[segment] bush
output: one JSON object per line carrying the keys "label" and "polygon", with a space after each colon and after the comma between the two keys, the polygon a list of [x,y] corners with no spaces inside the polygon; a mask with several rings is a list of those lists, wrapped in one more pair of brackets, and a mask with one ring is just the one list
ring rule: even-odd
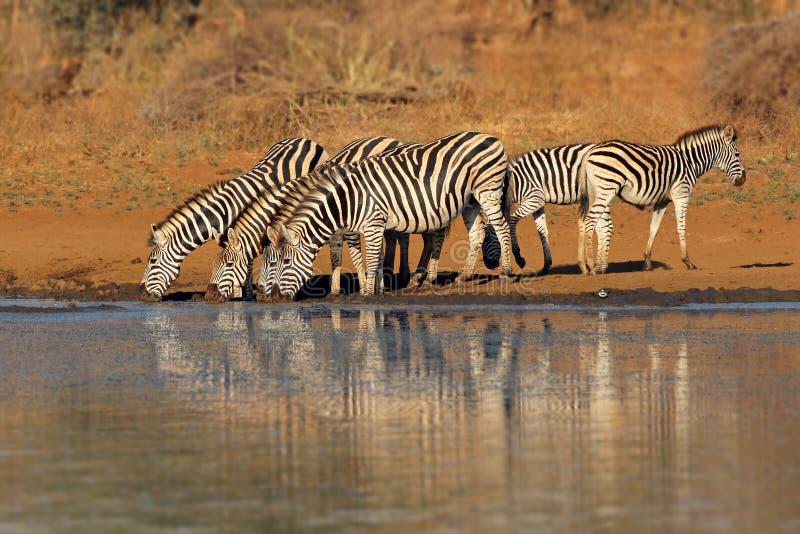
{"label": "bush", "polygon": [[62,45],[62,51],[68,54],[79,54],[95,49],[110,51],[118,29],[130,25],[130,17],[149,16],[155,23],[160,23],[165,13],[170,12],[190,26],[196,19],[196,10],[202,0],[73,0],[66,2],[62,0],[40,0],[37,10],[41,18],[55,27]]}
{"label": "bush", "polygon": [[709,49],[705,60],[704,83],[710,92],[712,102],[727,116],[740,122],[747,117],[755,118],[760,135],[787,134],[787,128],[796,128],[800,110],[800,19],[800,11],[773,20],[737,26],[715,41]]}

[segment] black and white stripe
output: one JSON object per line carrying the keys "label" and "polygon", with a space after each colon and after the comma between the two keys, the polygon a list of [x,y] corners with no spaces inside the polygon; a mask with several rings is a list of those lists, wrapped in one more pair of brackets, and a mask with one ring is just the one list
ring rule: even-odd
{"label": "black and white stripe", "polygon": [[497,232],[503,249],[503,280],[511,273],[509,228],[503,213],[502,197],[507,171],[506,154],[499,140],[485,134],[474,132],[460,132],[397,154],[381,155],[365,160],[358,165],[332,167],[320,172],[316,189],[309,192],[286,223],[268,228],[269,241],[280,243],[280,260],[277,265],[280,294],[292,298],[312,273],[314,258],[322,245],[340,228],[361,232],[365,236],[367,265],[367,288],[372,289],[382,261],[383,234],[386,229],[407,233],[425,233],[443,229],[461,212],[464,217],[470,237],[470,249],[464,269],[457,279],[462,282],[473,274],[475,260],[484,236],[484,228],[479,215],[481,208]]}
{"label": "black and white stripe", "polygon": [[[359,284],[361,292],[366,291],[366,279],[362,259],[359,233],[341,229],[333,234],[329,241],[333,271],[331,277],[331,294],[338,294],[340,288],[339,271],[336,262],[341,266],[341,240],[346,240],[350,246],[351,257],[358,270]],[[292,184],[281,198],[282,202],[278,210],[274,215],[270,224],[283,224],[288,220],[307,193],[317,187],[317,182],[324,173],[315,172]],[[276,276],[279,254],[276,242],[269,239],[266,235],[262,234],[262,242],[266,244],[262,255],[261,272],[258,279],[258,289],[257,293],[259,300],[267,300],[279,295],[272,290],[277,287]],[[397,154],[423,145],[414,142],[402,144],[397,143],[381,152],[376,152],[369,156]],[[339,164],[343,165],[356,164],[359,160],[342,157],[338,161],[321,167],[319,172]],[[401,245],[401,270],[405,262],[407,270],[408,260],[408,240],[404,239]],[[384,233],[388,244],[399,235],[406,235],[388,231]],[[337,246],[339,255],[336,259]],[[376,282],[383,282],[382,278]]]}
{"label": "black and white stripe", "polygon": [[328,158],[321,145],[307,139],[289,138],[274,144],[256,164],[245,173],[228,181],[211,186],[187,200],[158,225],[152,225],[152,235],[150,243],[153,247],[140,286],[141,299],[155,301],[160,300],[165,290],[178,276],[181,263],[186,256],[215,235],[224,232],[228,227],[262,190],[274,187],[296,177],[304,175]]}
{"label": "black and white stripe", "polygon": [[[548,273],[552,263],[549,235],[544,208],[545,204],[570,205],[578,202],[578,172],[582,158],[594,144],[583,143],[544,148],[529,152],[514,159],[509,165],[509,176],[506,201],[509,205],[509,223],[513,254],[518,265],[523,268],[526,263],[519,246],[517,236],[517,223],[528,216],[532,216],[543,248],[544,266],[538,274],[543,275]],[[491,227],[487,227],[483,248],[484,263],[491,268],[498,264],[500,255],[499,243]]]}
{"label": "black and white stripe", "polygon": [[[688,255],[685,237],[685,218],[690,196],[698,178],[713,167],[725,173],[735,186],[741,186],[745,181],[745,172],[735,140],[735,134],[732,126],[708,126],[682,135],[673,145],[658,146],[637,144],[623,141],[608,141],[595,146],[584,156],[579,173],[581,216],[579,247],[579,262],[582,272],[604,273],[607,269],[611,235],[613,228],[610,212],[610,204],[617,195],[624,201],[639,207],[653,206],[649,237],[644,256],[645,269],[651,269],[650,260],[653,242],[668,204],[673,201],[683,261],[690,270],[695,268]],[[596,231],[598,239],[596,268],[587,261],[593,235]]]}
{"label": "black and white stripe", "polygon": [[[265,230],[286,202],[291,203],[293,199],[300,199],[315,184],[306,176],[295,176],[291,182],[284,182],[274,187],[265,189],[241,214],[220,240],[221,249],[215,258],[205,300],[218,302],[231,298],[246,280],[248,267],[267,244],[264,240]],[[354,162],[399,146],[400,142],[395,139],[381,136],[358,139],[350,142],[324,163],[317,170],[333,165]],[[330,237],[331,260],[334,270],[332,277],[332,291],[338,293],[343,241],[347,242],[352,260],[358,270],[361,282],[365,283],[360,250],[360,239],[358,235],[340,233]],[[261,279],[271,276],[267,264],[262,261]],[[266,296],[260,291],[261,297]]]}

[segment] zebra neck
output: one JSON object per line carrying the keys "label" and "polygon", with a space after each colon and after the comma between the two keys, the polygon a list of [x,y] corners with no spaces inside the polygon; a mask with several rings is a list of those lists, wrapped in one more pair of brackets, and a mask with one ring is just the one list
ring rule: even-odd
{"label": "zebra neck", "polygon": [[243,252],[247,260],[250,261],[254,259],[259,253],[261,249],[261,233],[250,227],[239,227],[237,230],[237,234],[242,243]]}
{"label": "zebra neck", "polygon": [[323,220],[305,221],[291,229],[300,234],[303,238],[313,248],[315,253],[325,244],[328,242],[335,232],[340,228],[328,218]]}
{"label": "zebra neck", "polygon": [[678,144],[678,148],[685,158],[689,167],[689,174],[693,183],[701,176],[710,170],[714,165],[714,161],[717,155],[719,148],[716,143],[702,142],[697,142],[693,143],[690,142]]}

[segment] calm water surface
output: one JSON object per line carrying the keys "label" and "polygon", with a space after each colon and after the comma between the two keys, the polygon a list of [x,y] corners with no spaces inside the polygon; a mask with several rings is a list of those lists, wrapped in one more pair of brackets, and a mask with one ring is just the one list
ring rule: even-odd
{"label": "calm water surface", "polygon": [[[94,309],[85,305],[53,313],[0,312],[0,531],[183,530],[473,531],[592,530],[634,531],[651,530],[800,531],[800,308],[709,308],[698,310],[625,310],[490,308],[389,308],[238,304],[215,307],[198,304],[125,305],[120,309]],[[13,304],[59,308],[64,303],[8,301]]]}

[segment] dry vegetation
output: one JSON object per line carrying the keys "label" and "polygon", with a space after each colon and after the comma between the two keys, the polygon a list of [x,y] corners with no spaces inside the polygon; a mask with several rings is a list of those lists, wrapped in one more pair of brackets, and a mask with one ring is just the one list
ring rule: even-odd
{"label": "dry vegetation", "polygon": [[[489,2],[465,0],[401,2],[350,0],[331,2],[310,0],[201,2],[184,0],[61,3],[53,0],[6,0],[1,6],[3,47],[0,57],[0,93],[3,127],[0,137],[4,203],[13,208],[20,194],[46,199],[48,184],[67,193],[61,204],[78,201],[91,192],[91,203],[106,195],[150,186],[146,202],[172,202],[175,195],[160,194],[166,184],[182,195],[179,183],[151,169],[194,161],[213,162],[232,149],[257,152],[273,140],[290,135],[306,135],[334,149],[349,139],[366,134],[390,134],[407,140],[424,140],[461,128],[481,129],[501,136],[512,153],[554,143],[615,137],[669,143],[680,131],[708,122],[731,121],[753,153],[797,158],[799,83],[800,15],[784,15],[797,2],[745,0],[716,8],[717,2],[690,1],[645,3],[621,0]],[[129,179],[118,179],[127,162]]]}
{"label": "dry vegetation", "polygon": [[141,220],[141,242],[154,221],[195,189],[246,169],[276,139],[296,135],[311,137],[332,151],[353,138],[380,134],[422,142],[459,129],[475,129],[498,135],[512,154],[559,143],[616,138],[666,144],[682,132],[708,123],[731,122],[737,129],[748,174],[747,187],[733,190],[715,174],[706,175],[693,200],[696,205],[726,202],[748,206],[756,218],[765,204],[787,221],[799,216],[800,119],[800,0],[740,0],[722,3],[709,0],[419,0],[411,3],[382,0],[202,0],[0,0],[0,209],[22,214],[41,211]]}

